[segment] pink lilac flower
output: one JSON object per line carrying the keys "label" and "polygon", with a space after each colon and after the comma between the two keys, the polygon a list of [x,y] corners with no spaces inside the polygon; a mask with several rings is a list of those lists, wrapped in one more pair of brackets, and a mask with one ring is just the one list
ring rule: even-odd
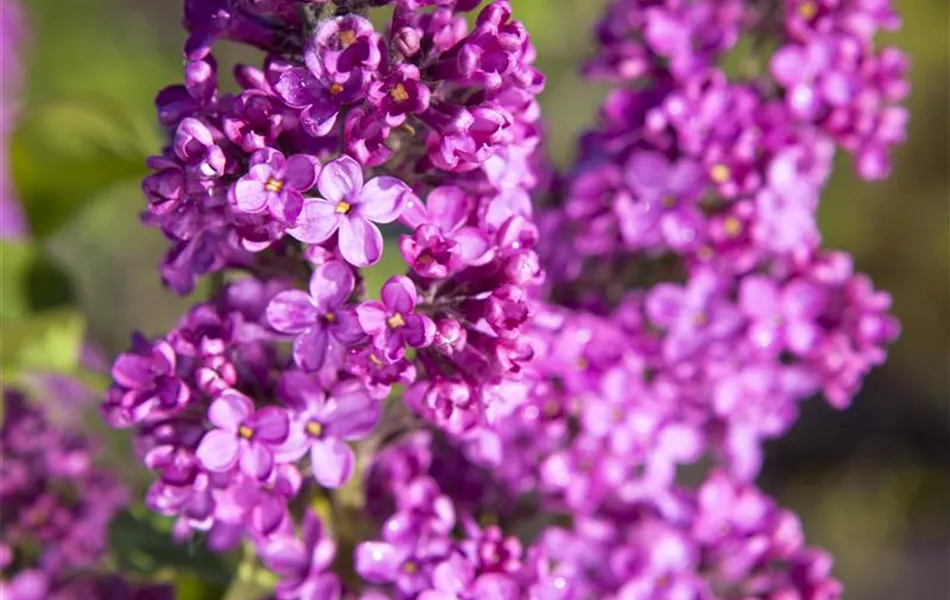
{"label": "pink lilac flower", "polygon": [[316,184],[322,197],[305,201],[297,227],[287,230],[290,235],[301,241],[314,244],[324,242],[339,230],[339,254],[354,267],[365,267],[378,262],[382,254],[383,240],[376,223],[390,223],[398,218],[412,193],[406,184],[396,178],[385,176],[377,177],[364,184],[362,169],[358,163],[346,155],[324,165]]}

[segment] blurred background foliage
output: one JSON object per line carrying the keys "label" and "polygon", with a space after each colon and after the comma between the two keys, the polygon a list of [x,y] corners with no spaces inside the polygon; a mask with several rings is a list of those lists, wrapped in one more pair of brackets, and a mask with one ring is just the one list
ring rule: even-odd
{"label": "blurred background foliage", "polygon": [[[948,409],[948,256],[950,62],[947,35],[950,12],[946,0],[895,0],[906,21],[903,30],[885,40],[905,48],[913,57],[910,140],[897,154],[893,178],[874,185],[858,181],[844,156],[822,203],[821,221],[827,245],[854,253],[857,266],[893,295],[904,330],[886,366],[873,373],[852,410],[839,414],[819,402],[810,402],[792,435],[771,445],[762,485],[802,515],[811,542],[832,549],[850,598],[939,600],[949,598],[950,416]],[[2,266],[4,335],[2,365],[7,376],[19,366],[52,367],[75,364],[75,343],[85,332],[111,355],[123,349],[133,328],[153,335],[166,330],[189,304],[162,289],[154,268],[165,245],[160,235],[138,225],[143,200],[138,189],[146,157],[161,145],[151,103],[158,88],[180,79],[180,2],[171,0],[24,0],[32,28],[23,115],[10,150],[15,179],[38,241],[29,248],[4,247]],[[562,165],[571,158],[575,134],[589,123],[606,88],[579,80],[577,63],[590,52],[590,30],[604,0],[512,0],[517,14],[532,32],[549,85],[542,99],[550,127],[550,154]],[[137,536],[139,525],[131,515],[121,541],[133,561],[136,548],[156,542],[153,535]],[[217,597],[215,584],[182,579],[182,590],[188,598]],[[220,54],[222,64],[256,59],[253,53],[229,46]],[[40,310],[41,317],[26,318],[27,310]]]}

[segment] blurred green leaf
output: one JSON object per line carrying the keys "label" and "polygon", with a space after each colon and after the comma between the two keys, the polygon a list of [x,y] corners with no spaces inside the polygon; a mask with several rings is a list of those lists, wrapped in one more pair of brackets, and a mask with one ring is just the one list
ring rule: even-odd
{"label": "blurred green leaf", "polygon": [[204,581],[192,574],[175,575],[175,596],[176,600],[207,600],[223,598],[227,592],[227,588],[220,585]]}
{"label": "blurred green leaf", "polygon": [[29,243],[2,241],[0,245],[0,319],[11,319],[21,317],[29,312],[29,298],[25,282],[25,276],[34,258],[33,246]]}
{"label": "blurred green leaf", "polygon": [[3,335],[0,341],[0,367],[4,381],[15,380],[24,372],[36,371],[73,372],[78,366],[81,345],[85,330],[85,321],[81,313],[68,309],[57,309],[0,321],[0,329]]}
{"label": "blurred green leaf", "polygon": [[148,521],[146,516],[136,516],[129,512],[123,512],[113,520],[110,531],[110,547],[122,569],[148,576],[160,570],[171,568],[175,570],[175,581],[190,581],[185,586],[184,592],[192,594],[197,590],[205,590],[205,585],[218,592],[214,595],[184,595],[180,589],[178,599],[197,598],[219,598],[223,596],[232,578],[233,570],[222,559],[205,548],[195,544],[176,544],[169,531],[163,531]]}
{"label": "blurred green leaf", "polygon": [[32,310],[39,311],[75,304],[77,300],[77,291],[70,275],[59,261],[50,256],[46,251],[35,255],[33,260],[28,267],[25,274],[26,279],[25,283],[27,296]]}
{"label": "blurred green leaf", "polygon": [[108,106],[105,100],[93,99],[86,100],[60,101],[35,108],[25,114],[11,141],[12,174],[20,190],[32,233],[38,238],[49,236],[70,221],[89,199],[99,191],[127,178],[142,176],[146,171],[144,163],[146,157],[140,137],[132,135],[135,129],[120,109]]}

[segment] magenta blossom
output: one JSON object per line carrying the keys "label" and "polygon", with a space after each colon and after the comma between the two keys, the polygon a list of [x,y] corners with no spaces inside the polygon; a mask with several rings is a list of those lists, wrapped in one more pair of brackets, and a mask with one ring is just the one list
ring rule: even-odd
{"label": "magenta blossom", "polygon": [[365,267],[376,263],[382,255],[383,245],[382,235],[375,223],[391,223],[399,217],[412,192],[406,184],[393,177],[381,176],[364,183],[362,169],[356,161],[347,156],[342,156],[324,166],[317,181],[317,186],[322,197],[306,200],[297,227],[287,230],[289,234],[302,242],[314,244],[324,242],[339,229],[339,252],[346,261],[357,267]]}
{"label": "magenta blossom", "polygon": [[282,153],[272,148],[265,148],[254,153],[251,157],[248,173],[236,182],[232,189],[233,200],[239,210],[248,213],[257,214],[269,211],[271,215],[289,225],[294,225],[302,209],[304,200],[302,193],[312,188],[316,181],[321,166],[316,158],[308,155],[295,155],[285,158]]}
{"label": "magenta blossom", "polygon": [[376,347],[382,351],[393,361],[403,355],[405,344],[418,349],[432,344],[435,334],[435,324],[429,317],[415,312],[417,301],[417,293],[415,285],[407,276],[394,276],[389,279],[381,290],[381,302],[365,302],[356,309],[360,325],[364,332],[372,336]]}
{"label": "magenta blossom", "polygon": [[352,307],[347,307],[347,302],[355,287],[355,280],[351,268],[341,261],[332,260],[319,266],[312,274],[308,293],[298,290],[287,290],[276,295],[267,307],[267,318],[272,327],[281,332],[297,335],[293,352],[296,363],[304,370],[315,371],[323,365],[331,337],[343,345],[351,345],[364,336]]}
{"label": "magenta blossom", "polygon": [[353,451],[346,442],[364,438],[370,434],[379,421],[381,414],[380,402],[369,395],[365,386],[356,379],[338,383],[326,393],[315,377],[299,372],[288,372],[281,378],[279,392],[287,405],[294,411],[295,421],[292,425],[290,437],[282,454],[298,456],[309,451],[314,477],[320,485],[330,488],[338,488],[345,484],[353,474],[356,462]]}
{"label": "magenta blossom", "polygon": [[285,410],[270,405],[255,411],[253,401],[235,390],[226,390],[211,403],[207,416],[215,428],[204,435],[196,451],[197,458],[206,469],[213,472],[226,472],[238,465],[244,473],[253,478],[264,479],[270,475],[274,466],[274,449],[287,439],[289,432],[289,419]]}

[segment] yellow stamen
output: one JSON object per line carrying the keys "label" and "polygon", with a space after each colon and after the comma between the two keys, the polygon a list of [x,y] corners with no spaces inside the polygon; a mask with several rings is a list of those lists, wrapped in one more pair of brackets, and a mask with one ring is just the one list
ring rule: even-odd
{"label": "yellow stamen", "polygon": [[725,219],[723,225],[726,235],[732,238],[736,237],[742,232],[742,224],[740,220],[735,217],[730,216]]}
{"label": "yellow stamen", "polygon": [[728,181],[732,175],[731,171],[728,166],[721,164],[717,164],[712,167],[709,172],[710,176],[715,183],[722,184]]}
{"label": "yellow stamen", "polygon": [[337,83],[333,83],[330,87],[329,90],[332,95],[336,95],[340,93],[344,90],[343,86]]}
{"label": "yellow stamen", "polygon": [[384,366],[384,364],[375,353],[371,353],[369,356],[370,361],[375,365],[378,367],[380,367]]}
{"label": "yellow stamen", "polygon": [[612,412],[612,418],[615,422],[619,423],[623,421],[625,416],[623,410],[619,408],[615,408]]}
{"label": "yellow stamen", "polygon": [[397,313],[388,318],[387,321],[388,326],[393,329],[397,329],[403,327],[406,323],[404,319],[401,314]]}
{"label": "yellow stamen", "polygon": [[334,323],[338,321],[338,317],[331,311],[332,312],[327,312],[324,316],[326,321],[332,323]]}
{"label": "yellow stamen", "polygon": [[817,14],[818,8],[815,2],[807,1],[801,4],[800,4],[797,10],[798,14],[805,20],[810,20],[814,18]]}
{"label": "yellow stamen", "polygon": [[665,196],[662,201],[663,206],[668,209],[672,209],[676,206],[677,202],[676,198],[673,196]]}
{"label": "yellow stamen", "polygon": [[307,433],[311,436],[317,438],[321,437],[323,432],[323,425],[316,421],[308,421],[305,428]]}
{"label": "yellow stamen", "polygon": [[577,361],[576,365],[578,370],[582,371],[586,370],[589,366],[589,362],[585,357],[580,357]]}
{"label": "yellow stamen", "polygon": [[701,312],[696,314],[694,321],[697,326],[701,326],[705,325],[708,321],[708,316],[703,312]]}
{"label": "yellow stamen", "polygon": [[559,403],[555,401],[551,400],[544,405],[544,414],[548,417],[552,418],[558,415],[561,411],[561,407]]}
{"label": "yellow stamen", "polygon": [[701,261],[708,262],[713,258],[714,254],[713,250],[708,246],[701,246],[697,251],[697,256]]}
{"label": "yellow stamen", "polygon": [[419,570],[418,566],[415,562],[411,561],[406,561],[402,566],[402,571],[407,574],[414,574]]}
{"label": "yellow stamen", "polygon": [[264,187],[267,191],[275,193],[279,193],[282,189],[284,185],[284,181],[273,178],[269,178],[266,182]]}
{"label": "yellow stamen", "polygon": [[338,37],[341,44],[344,48],[351,46],[356,41],[357,37],[356,33],[351,30],[344,30],[339,32]]}
{"label": "yellow stamen", "polygon": [[351,204],[345,201],[339,201],[336,206],[335,212],[341,214],[348,214],[352,208]]}
{"label": "yellow stamen", "polygon": [[250,440],[254,434],[254,430],[246,425],[241,425],[238,430],[240,437]]}
{"label": "yellow stamen", "polygon": [[402,84],[398,84],[390,90],[389,94],[393,101],[400,103],[404,102],[409,99],[409,94],[405,88]]}

